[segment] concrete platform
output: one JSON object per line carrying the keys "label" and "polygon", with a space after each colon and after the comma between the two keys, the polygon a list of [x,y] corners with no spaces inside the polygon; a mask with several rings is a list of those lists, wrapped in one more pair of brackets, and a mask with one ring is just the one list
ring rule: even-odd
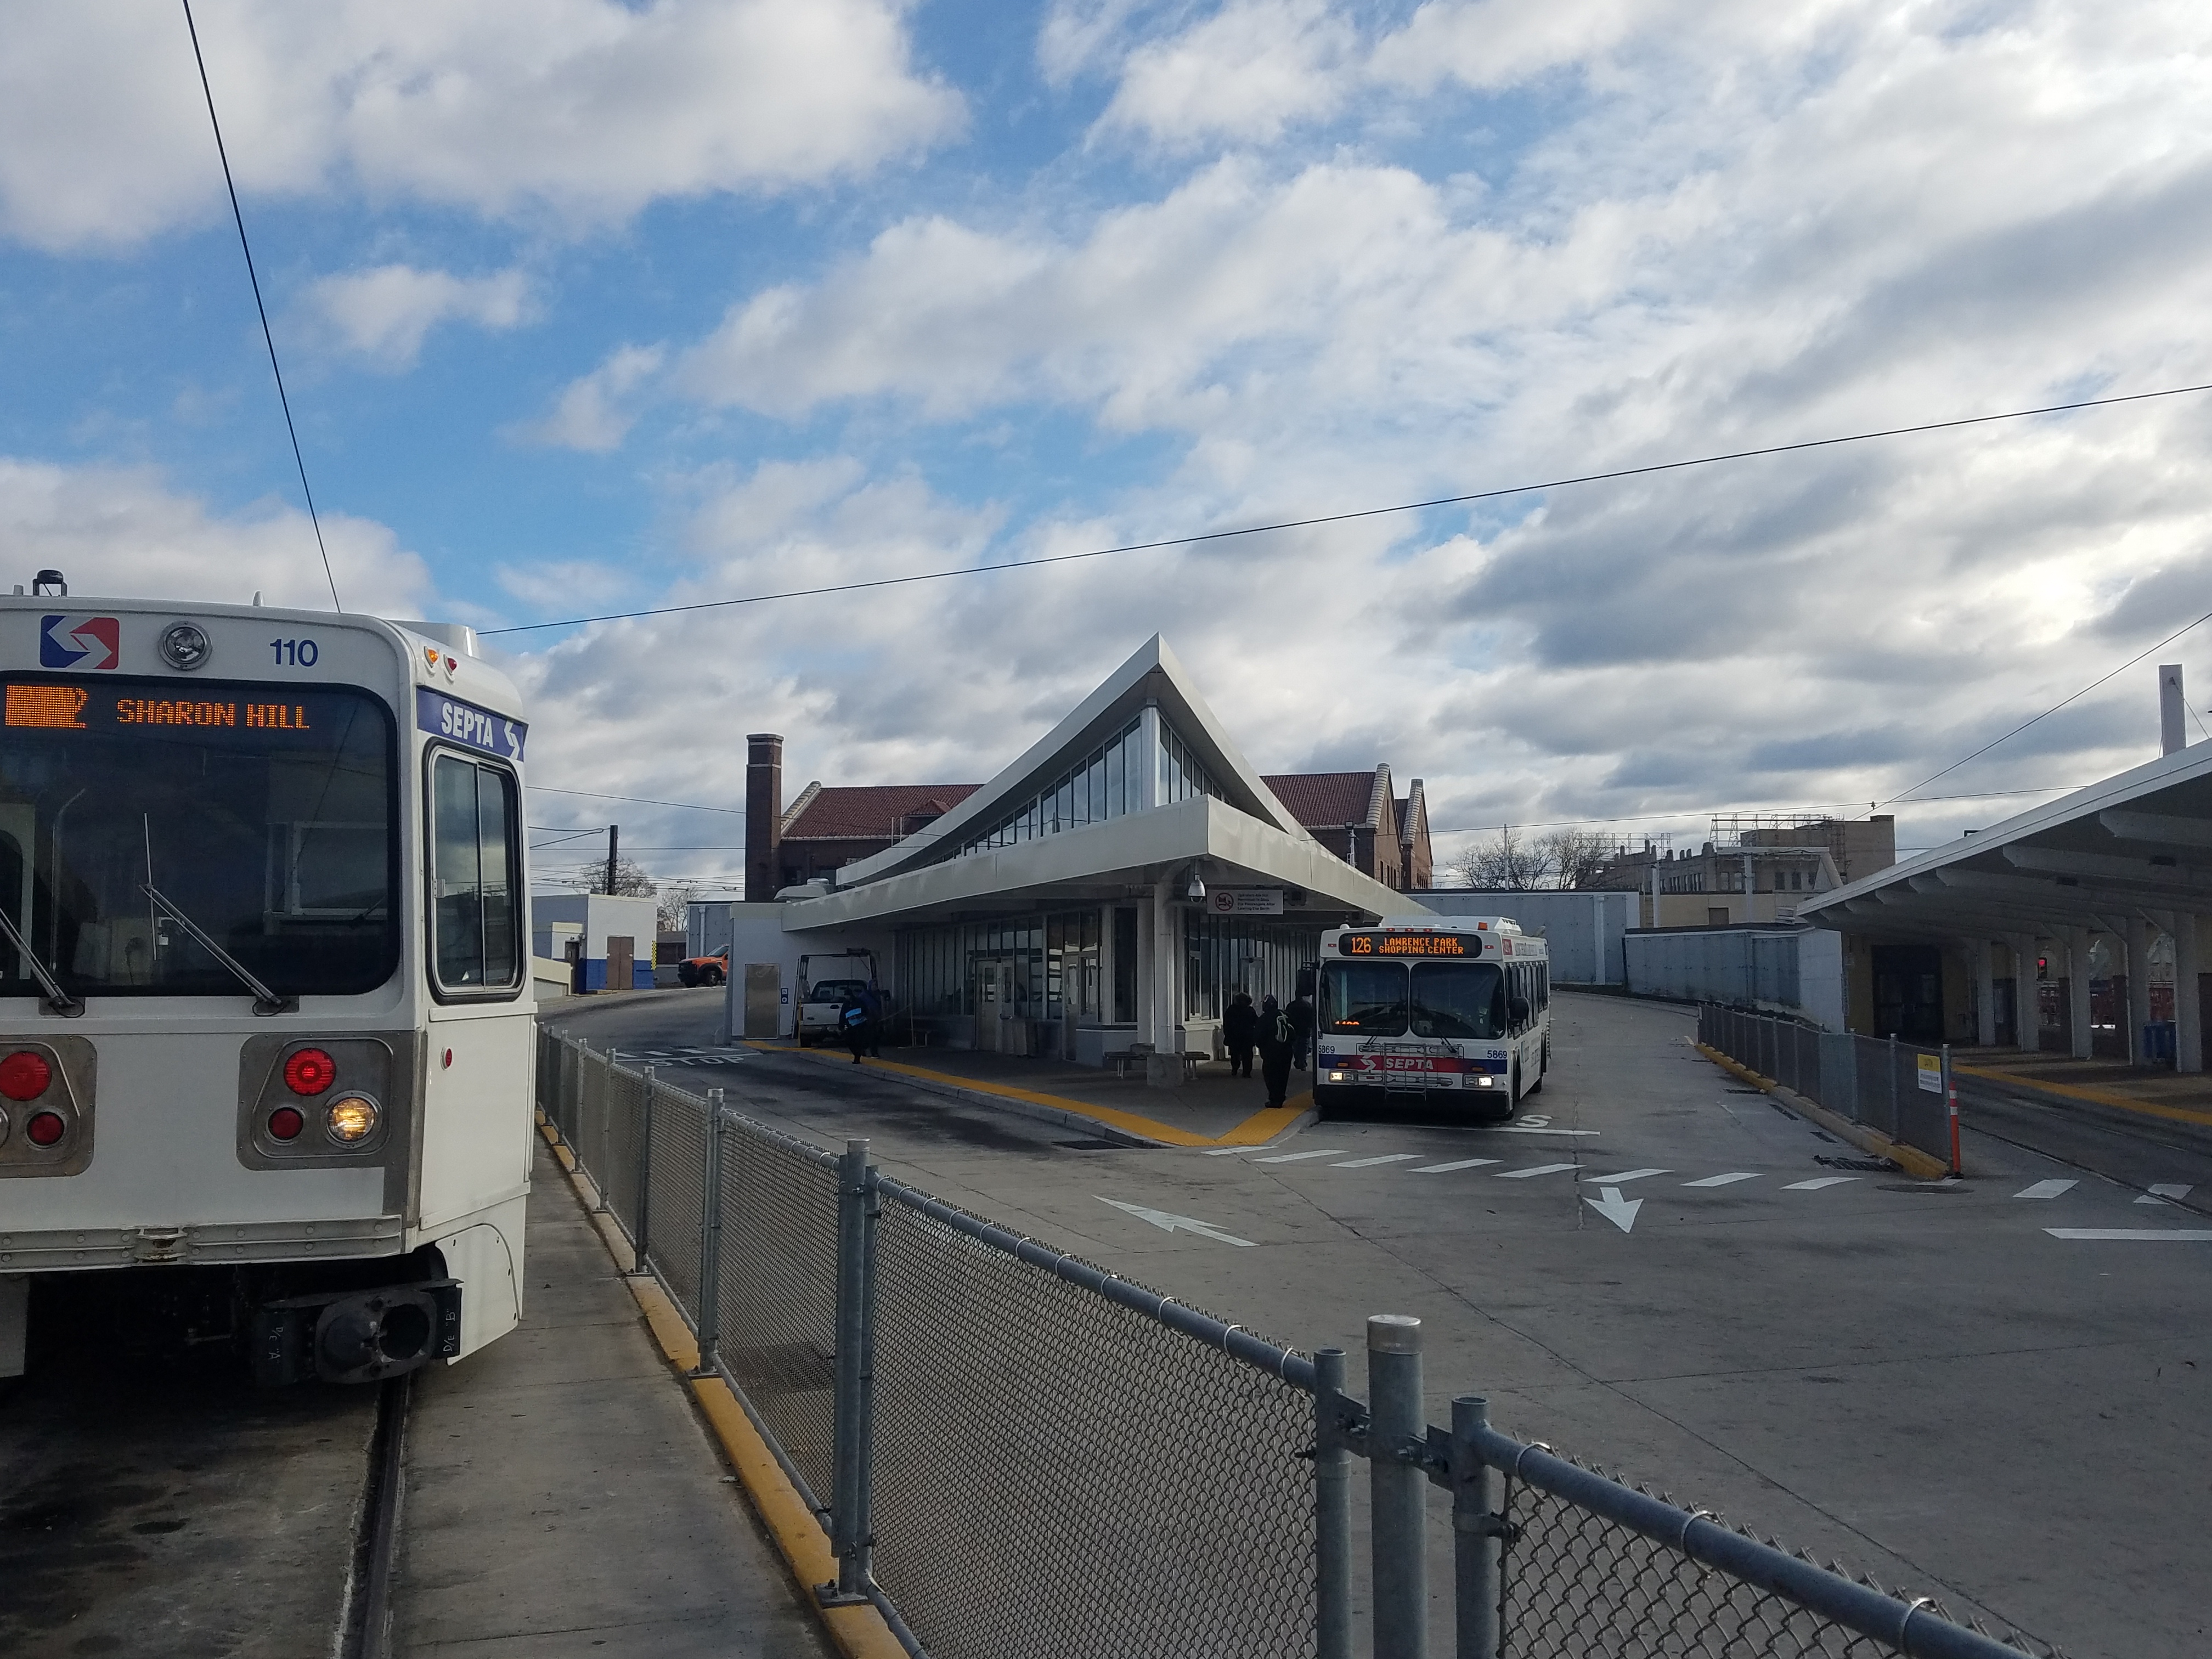
{"label": "concrete platform", "polygon": [[[881,1059],[865,1059],[861,1065],[964,1093],[988,1103],[1035,1105],[1165,1146],[1257,1146],[1300,1125],[1312,1109],[1310,1071],[1293,1070],[1284,1108],[1267,1110],[1265,1082],[1232,1075],[1225,1060],[1203,1063],[1178,1087],[1152,1087],[1139,1075],[1118,1078],[1114,1071],[1054,1060],[939,1048],[895,1048],[886,1045]],[[849,1051],[823,1048],[798,1048],[787,1041],[750,1044],[767,1052],[805,1054],[826,1064],[851,1067]]]}
{"label": "concrete platform", "polygon": [[2061,1097],[2071,1098],[2173,1121],[2212,1127],[2212,1073],[2178,1073],[2170,1067],[2140,1066],[2112,1059],[2084,1060],[2042,1051],[1953,1047],[1954,1066],[1963,1073]]}
{"label": "concrete platform", "polygon": [[457,1365],[418,1375],[409,1433],[392,1652],[420,1659],[562,1659],[562,1656],[744,1656],[767,1659],[823,1659],[833,1651],[647,1330],[638,1307],[558,1168],[541,1145],[528,1223],[526,1316],[520,1328]]}

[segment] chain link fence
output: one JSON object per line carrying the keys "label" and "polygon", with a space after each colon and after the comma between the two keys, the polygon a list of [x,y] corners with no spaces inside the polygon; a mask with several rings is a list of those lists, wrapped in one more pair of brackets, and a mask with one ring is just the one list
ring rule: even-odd
{"label": "chain link fence", "polygon": [[1698,1011],[1698,1042],[1766,1079],[1886,1137],[1958,1168],[1954,1090],[1948,1044],[1932,1048],[1846,1033],[1831,1033],[1795,1020],[1706,1003]]}
{"label": "chain link fence", "polygon": [[[815,1592],[827,1603],[872,1601],[909,1653],[946,1659],[1146,1655],[1352,1659],[1355,1603],[1367,1605],[1374,1659],[1431,1659],[1429,1558],[1451,1561],[1449,1650],[1460,1659],[1788,1656],[1990,1659],[2041,1650],[1953,1623],[1927,1600],[1908,1602],[1490,1428],[1480,1400],[1456,1400],[1448,1430],[1423,1418],[1418,1321],[1382,1316],[1370,1323],[1370,1405],[1347,1393],[1340,1350],[1306,1356],[978,1218],[879,1173],[859,1141],[836,1157],[621,1061],[547,1032],[538,1050],[538,1105],[600,1200],[698,1334],[702,1366],[726,1380],[828,1534],[839,1575]],[[1355,1516],[1350,1469],[1364,1459],[1370,1476],[1364,1516]],[[1449,1494],[1449,1531],[1429,1510],[1431,1487]]]}

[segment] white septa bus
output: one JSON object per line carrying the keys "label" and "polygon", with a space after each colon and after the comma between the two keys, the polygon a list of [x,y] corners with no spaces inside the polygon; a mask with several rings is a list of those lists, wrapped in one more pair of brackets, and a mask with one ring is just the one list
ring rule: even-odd
{"label": "white septa bus", "polygon": [[1550,1058],[1548,955],[1544,939],[1524,933],[1510,917],[1386,918],[1373,926],[1330,929],[1322,933],[1316,1021],[1315,1101],[1322,1109],[1390,1098],[1499,1120],[1510,1117],[1520,1098],[1540,1087]]}
{"label": "white septa bus", "polygon": [[535,1058],[520,803],[526,729],[518,694],[462,628],[322,612],[74,599],[45,572],[32,595],[0,598],[0,1376],[22,1369],[27,1307],[63,1311],[87,1273],[161,1274],[164,1296],[196,1297],[227,1322],[263,1380],[368,1381],[471,1352],[520,1319]]}

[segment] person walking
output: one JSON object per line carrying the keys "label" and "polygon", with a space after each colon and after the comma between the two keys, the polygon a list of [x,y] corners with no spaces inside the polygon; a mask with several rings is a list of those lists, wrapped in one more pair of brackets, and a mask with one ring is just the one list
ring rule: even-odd
{"label": "person walking", "polygon": [[1253,1077],[1252,1064],[1258,1016],[1248,992],[1238,991],[1223,1017],[1224,1038],[1234,1076]]}
{"label": "person walking", "polygon": [[860,992],[848,990],[841,1000],[838,1017],[840,1029],[851,1052],[853,1063],[859,1066],[868,1042],[869,1021]]}
{"label": "person walking", "polygon": [[1271,994],[1264,998],[1258,1015],[1256,1038],[1267,1096],[1266,1104],[1269,1109],[1285,1104],[1294,1050],[1293,1034],[1290,1020]]}
{"label": "person walking", "polygon": [[1291,1030],[1295,1066],[1301,1071],[1306,1070],[1315,1028],[1315,1010],[1312,1001],[1301,991],[1294,999],[1285,1012]]}
{"label": "person walking", "polygon": [[860,1003],[865,1018],[866,1050],[870,1057],[880,1058],[880,1042],[885,1012],[884,997],[872,982],[860,993]]}

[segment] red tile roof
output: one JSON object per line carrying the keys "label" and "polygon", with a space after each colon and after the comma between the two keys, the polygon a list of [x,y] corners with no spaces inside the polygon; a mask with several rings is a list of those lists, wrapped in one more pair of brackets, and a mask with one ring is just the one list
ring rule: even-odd
{"label": "red tile roof", "polygon": [[1300,824],[1310,829],[1367,823],[1374,795],[1376,773],[1371,770],[1362,772],[1267,775],[1261,780]]}
{"label": "red tile roof", "polygon": [[918,814],[940,815],[956,806],[981,786],[975,784],[823,787],[783,834],[783,840],[810,839],[895,838],[901,831],[902,821]]}

